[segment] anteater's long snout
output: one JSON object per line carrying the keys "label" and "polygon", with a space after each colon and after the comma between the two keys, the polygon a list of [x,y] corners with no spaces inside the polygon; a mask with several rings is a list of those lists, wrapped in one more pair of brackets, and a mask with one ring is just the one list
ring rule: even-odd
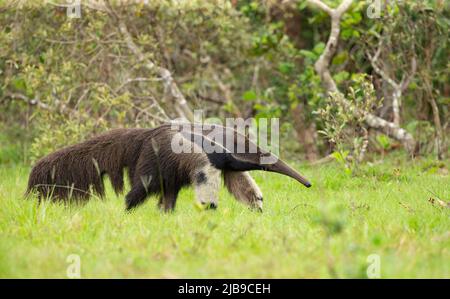
{"label": "anteater's long snout", "polygon": [[308,188],[312,186],[310,182],[304,177],[301,175],[295,170],[289,166],[284,162],[282,160],[278,159],[276,163],[272,164],[266,168],[269,171],[274,172],[289,176],[289,177],[293,178]]}

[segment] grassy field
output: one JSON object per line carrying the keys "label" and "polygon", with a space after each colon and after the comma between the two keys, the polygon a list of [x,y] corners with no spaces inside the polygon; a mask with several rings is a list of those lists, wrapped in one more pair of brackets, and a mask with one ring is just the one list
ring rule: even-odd
{"label": "grassy field", "polygon": [[162,214],[156,207],[156,198],[150,198],[147,203],[130,214],[124,213],[123,197],[114,195],[110,189],[106,200],[94,199],[82,206],[66,206],[48,203],[38,206],[35,201],[22,199],[29,171],[25,166],[0,166],[0,277],[67,277],[67,270],[71,263],[69,256],[73,254],[80,256],[81,277],[128,277],[201,278],[235,277],[252,278],[317,278],[322,277],[365,278],[368,266],[378,259],[381,278],[430,277],[450,277],[450,209],[430,202],[430,198],[450,201],[450,181],[448,160],[439,166],[427,160],[405,161],[401,159],[391,158],[383,163],[374,162],[363,167],[358,177],[345,174],[338,165],[332,164],[321,166],[297,166],[313,183],[313,187],[308,190],[291,179],[275,174],[254,172],[254,176],[264,194],[264,214],[250,211],[222,190],[218,211],[200,211],[194,204],[192,189],[182,191],[175,214]]}

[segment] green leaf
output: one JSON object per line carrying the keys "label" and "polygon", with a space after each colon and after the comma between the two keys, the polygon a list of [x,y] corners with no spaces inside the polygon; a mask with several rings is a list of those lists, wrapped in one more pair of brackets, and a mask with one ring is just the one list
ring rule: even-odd
{"label": "green leaf", "polygon": [[318,57],[314,52],[306,50],[300,50],[299,53],[303,56],[312,60],[316,60]]}
{"label": "green leaf", "polygon": [[285,62],[281,62],[278,67],[281,73],[286,74],[287,74],[291,73],[294,68],[294,64],[293,63]]}
{"label": "green leaf", "polygon": [[338,73],[333,76],[333,77],[337,84],[339,84],[346,80],[350,77],[350,74],[346,71],[342,71]]}
{"label": "green leaf", "polygon": [[325,44],[321,42],[319,43],[314,47],[313,52],[319,55],[321,55],[323,52],[325,48]]}
{"label": "green leaf", "polygon": [[27,86],[25,80],[22,78],[17,78],[17,77],[12,80],[12,84],[15,89],[19,91],[24,91],[24,93],[27,89]]}
{"label": "green leaf", "polygon": [[298,9],[301,10],[305,9],[307,6],[308,2],[304,0],[300,1],[299,1],[298,5]]}
{"label": "green leaf", "polygon": [[346,161],[345,160],[349,153],[348,151],[343,151],[342,153],[337,151],[336,151],[331,154],[331,156],[336,159],[335,160],[342,163]]}
{"label": "green leaf", "polygon": [[348,58],[348,53],[347,51],[343,51],[339,53],[333,58],[332,63],[334,65],[339,65],[345,62]]}
{"label": "green leaf", "polygon": [[376,138],[377,142],[378,142],[384,150],[389,149],[391,145],[391,141],[389,137],[383,134],[378,134]]}
{"label": "green leaf", "polygon": [[341,35],[342,39],[346,40],[353,36],[353,31],[355,30],[348,28],[343,30],[342,29]]}
{"label": "green leaf", "polygon": [[244,93],[242,97],[243,100],[246,101],[253,101],[257,99],[257,95],[254,90],[249,90],[245,92]]}

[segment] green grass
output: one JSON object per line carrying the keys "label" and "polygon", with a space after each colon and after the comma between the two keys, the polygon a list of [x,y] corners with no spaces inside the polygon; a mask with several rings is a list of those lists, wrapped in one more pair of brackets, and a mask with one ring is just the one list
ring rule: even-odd
{"label": "green grass", "polygon": [[450,180],[446,166],[440,168],[426,160],[407,161],[391,158],[385,162],[364,166],[359,175],[353,177],[344,173],[339,166],[334,164],[311,167],[298,167],[314,184],[309,190],[289,178],[274,174],[257,172],[253,173],[264,194],[264,213],[251,212],[222,189],[218,211],[201,211],[195,208],[192,189],[185,189],[179,198],[175,214],[163,214],[156,207],[156,198],[151,198],[133,213],[124,213],[123,196],[116,197],[109,186],[106,200],[94,199],[82,206],[67,206],[49,203],[38,206],[35,201],[22,199],[29,171],[26,166],[1,166],[0,171],[0,277],[66,277],[68,255],[77,254],[81,260],[81,277],[150,277],[179,278],[258,277],[271,278],[366,277],[368,255],[379,254],[381,278],[424,277],[450,277],[450,209],[433,205],[427,200],[431,197],[449,201],[450,195]]}

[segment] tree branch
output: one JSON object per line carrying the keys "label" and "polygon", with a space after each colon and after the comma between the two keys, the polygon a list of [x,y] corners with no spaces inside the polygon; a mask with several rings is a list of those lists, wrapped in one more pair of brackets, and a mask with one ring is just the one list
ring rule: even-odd
{"label": "tree branch", "polygon": [[46,110],[50,110],[50,107],[46,104],[41,102],[39,99],[35,98],[31,99],[28,97],[22,94],[18,93],[7,93],[6,92],[5,97],[9,97],[11,99],[19,99],[25,102],[29,105],[38,107]]}
{"label": "tree branch", "polygon": [[310,3],[316,6],[327,13],[327,14],[331,15],[333,13],[333,9],[328,6],[328,5],[324,3],[319,0],[309,0]]}
{"label": "tree branch", "polygon": [[191,121],[193,120],[193,113],[186,100],[173,78],[171,73],[168,69],[158,66],[148,59],[145,56],[141,49],[135,44],[131,35],[124,21],[114,10],[108,1],[105,1],[105,6],[109,15],[117,24],[119,30],[125,40],[127,46],[136,57],[139,62],[143,62],[145,68],[152,72],[154,72],[162,79],[165,90],[165,94],[170,96],[174,103],[175,109],[180,117],[184,118]]}
{"label": "tree branch", "polygon": [[309,0],[309,3],[315,5],[325,12],[330,16],[331,20],[331,31],[324,51],[315,64],[315,69],[321,78],[327,90],[331,92],[335,92],[338,91],[337,87],[329,71],[329,65],[335,53],[337,46],[340,33],[340,23],[342,15],[346,12],[352,3],[352,0],[344,0],[336,9],[332,9],[328,6],[319,0]]}
{"label": "tree branch", "polygon": [[369,52],[370,51],[366,51],[366,55],[371,63],[372,67],[377,74],[393,88],[392,96],[392,100],[393,120],[394,124],[399,126],[401,121],[400,112],[402,94],[408,87],[410,82],[414,76],[416,72],[417,66],[416,58],[413,56],[411,60],[411,73],[408,75],[404,75],[400,83],[395,82],[392,78],[388,76],[386,72],[378,66],[377,61],[381,52],[382,44],[382,40],[380,37],[377,50],[375,55],[371,56]]}
{"label": "tree branch", "polygon": [[[328,93],[336,92],[342,94],[339,90],[329,71],[329,66],[336,50],[340,32],[340,23],[342,15],[347,11],[352,3],[352,0],[344,0],[336,9],[332,9],[321,1],[319,0],[308,0],[309,3],[314,5],[328,14],[331,19],[331,31],[324,51],[315,64],[315,69],[321,79],[324,86]],[[415,148],[415,141],[411,134],[394,123],[389,122],[375,115],[369,113],[365,113],[361,111],[355,111],[355,113],[361,113],[365,115],[364,120],[368,126],[381,131],[387,135],[401,142],[410,154],[413,155]]]}

